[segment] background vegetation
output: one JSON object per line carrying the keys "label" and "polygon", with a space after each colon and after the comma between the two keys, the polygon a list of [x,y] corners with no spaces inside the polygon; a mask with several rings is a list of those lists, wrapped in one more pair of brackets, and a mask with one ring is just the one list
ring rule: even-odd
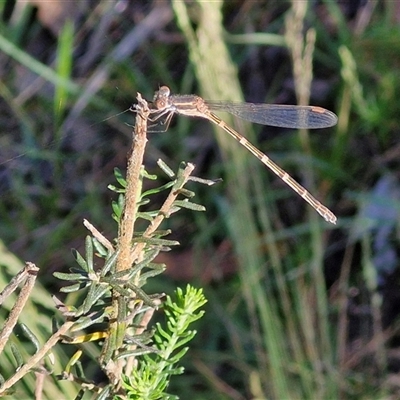
{"label": "background vegetation", "polygon": [[[107,189],[116,166],[124,171],[134,115],[128,110],[139,92],[149,100],[160,85],[168,85],[174,93],[196,93],[208,99],[278,103],[310,103],[331,109],[340,117],[337,127],[311,133],[250,126],[224,116],[338,215],[337,226],[329,225],[243,148],[206,121],[176,117],[166,133],[151,133],[145,164],[149,172],[157,171],[156,160],[160,158],[176,168],[182,160],[196,163],[196,175],[210,179],[223,177],[222,184],[196,189],[196,199],[207,207],[205,214],[188,211],[168,220],[167,226],[182,246],[159,261],[167,262],[167,272],[151,282],[147,290],[169,292],[189,281],[204,289],[208,302],[205,316],[197,325],[198,334],[185,358],[186,373],[174,379],[169,390],[184,399],[273,399],[394,398],[399,397],[398,315],[399,293],[398,271],[400,190],[398,181],[400,116],[400,5],[394,1],[193,1],[98,1],[88,2],[1,2],[0,37],[0,187],[1,289],[21,267],[20,259],[32,261],[42,269],[26,323],[43,341],[50,331],[51,296],[60,288],[51,273],[66,270],[74,264],[71,248],[84,252],[85,217],[111,238],[116,229],[109,206],[116,195]],[[69,384],[54,382],[52,398],[70,398],[76,388]],[[60,350],[55,368],[58,373],[69,357]],[[34,376],[19,390],[29,394],[34,386]],[[14,368],[1,360],[1,374],[6,375]]]}

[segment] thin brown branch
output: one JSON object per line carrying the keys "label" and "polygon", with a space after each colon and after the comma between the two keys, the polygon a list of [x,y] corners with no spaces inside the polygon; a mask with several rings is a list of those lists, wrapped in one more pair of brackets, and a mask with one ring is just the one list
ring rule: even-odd
{"label": "thin brown branch", "polygon": [[36,353],[9,379],[1,386],[0,391],[0,397],[4,393],[10,388],[31,370],[39,361],[43,359],[50,350],[54,347],[56,343],[60,340],[61,336],[65,335],[72,326],[74,322],[72,321],[67,321],[60,328],[57,332],[52,335],[41,349]]}
{"label": "thin brown branch", "polygon": [[113,253],[115,250],[111,242],[100,233],[88,220],[84,219],[83,223],[85,227],[89,230],[94,238],[98,240],[98,242],[104,246],[110,253]]}
{"label": "thin brown branch", "polygon": [[[179,189],[183,188],[189,179],[191,174],[195,167],[192,163],[188,163],[183,172],[179,187],[175,186],[172,189],[157,215],[145,231],[143,235],[145,237],[150,237],[158,228],[165,218],[169,216],[172,207],[179,194]],[[132,251],[131,259],[134,260],[138,259],[146,243],[141,242],[134,247]]]}
{"label": "thin brown branch", "polygon": [[[1,354],[9,338],[28,299],[31,293],[34,286],[39,268],[37,268],[35,264],[28,262],[23,270],[16,276],[7,288],[15,290],[16,286],[24,279],[26,278],[26,282],[22,288],[17,300],[12,309],[0,332],[0,354]],[[6,289],[5,291],[7,294],[8,292]]]}
{"label": "thin brown branch", "polygon": [[150,112],[146,101],[138,93],[138,105],[136,106],[137,114],[135,127],[131,154],[128,161],[126,180],[127,184],[125,196],[125,203],[118,236],[118,243],[119,253],[116,265],[116,271],[122,271],[130,268],[132,264],[131,251],[131,246],[133,235],[137,209],[137,202],[140,196],[141,182],[140,176],[147,139],[147,120]]}
{"label": "thin brown branch", "polygon": [[[147,122],[150,111],[147,103],[138,92],[137,98],[138,102],[135,108],[137,113],[135,126],[133,134],[132,150],[128,160],[126,181],[127,183],[124,207],[119,229],[117,244],[119,252],[116,263],[116,272],[127,270],[132,266],[131,248],[137,211],[137,203],[140,197],[141,191],[141,172],[146,143],[147,143]],[[122,364],[113,362],[110,358],[112,353],[121,345],[126,328],[126,323],[121,321],[120,314],[124,313],[120,305],[121,295],[115,291],[113,293],[111,322],[108,328],[109,335],[105,341],[100,358],[101,363],[104,365],[104,371],[112,382],[119,382],[122,371]]]}

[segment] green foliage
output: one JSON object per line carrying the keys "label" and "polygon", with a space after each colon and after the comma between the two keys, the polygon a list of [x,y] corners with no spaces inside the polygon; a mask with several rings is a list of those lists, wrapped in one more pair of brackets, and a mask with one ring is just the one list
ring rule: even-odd
{"label": "green foliage", "polygon": [[[107,338],[99,357],[100,367],[106,370],[110,362],[114,364],[121,359],[144,357],[142,363],[138,359],[139,368],[135,370],[126,378],[130,383],[129,389],[131,398],[158,398],[168,385],[171,376],[184,371],[176,365],[189,348],[180,348],[194,338],[195,332],[188,330],[190,324],[202,317],[204,312],[196,312],[206,301],[201,290],[197,291],[188,285],[185,294],[178,288],[175,303],[168,296],[163,306],[167,318],[166,329],[158,323],[155,330],[147,327],[148,321],[146,315],[158,309],[164,294],[147,294],[144,287],[148,280],[164,272],[166,266],[153,262],[159,253],[179,244],[179,242],[162,238],[172,232],[155,230],[150,234],[146,232],[135,232],[132,241],[132,250],[138,245],[143,245],[141,258],[128,269],[116,270],[120,249],[116,250],[104,244],[107,240],[96,233],[97,237],[86,236],[85,257],[75,251],[75,256],[78,267],[70,268],[70,273],[54,273],[55,277],[72,283],[60,289],[64,293],[72,293],[84,289],[88,289],[81,304],[72,306],[58,306],[66,319],[75,321],[69,333],[81,332],[89,328],[96,329],[95,333],[81,334],[77,337],[65,338],[66,342],[73,344]],[[139,208],[150,203],[150,197],[170,189],[174,196],[194,197],[194,191],[183,190],[185,165],[183,162],[176,176],[170,169],[168,174],[173,180],[169,183],[140,194],[136,207]],[[128,184],[117,169],[115,174],[120,187],[108,186],[119,195],[119,202],[113,204],[114,217],[120,226],[123,222],[122,216],[126,212],[125,197]],[[194,204],[174,199],[169,211],[155,210],[148,212],[137,212],[137,218],[149,221],[149,226],[153,226],[161,214],[173,214],[182,208],[182,204]],[[121,330],[121,338],[109,345],[107,341],[113,334],[112,322],[116,318]],[[100,397],[106,392],[118,393],[114,386],[120,382],[112,382],[100,391]],[[75,380],[81,379],[80,365],[75,358],[69,365],[67,373],[74,364],[77,368]],[[148,175],[142,167],[138,181],[145,177],[156,181],[157,177]],[[96,256],[105,260],[101,268],[94,261]],[[191,208],[199,211],[205,209],[199,206]],[[156,353],[156,358],[151,358],[147,353]],[[115,301],[116,297],[118,305],[116,310]],[[163,163],[163,171],[167,166]]]}
{"label": "green foliage", "polygon": [[179,360],[188,352],[188,347],[182,347],[194,338],[196,331],[188,330],[190,325],[203,316],[204,311],[198,311],[206,302],[203,292],[188,285],[185,292],[178,288],[176,292],[176,299],[172,300],[171,296],[168,296],[163,306],[163,310],[167,318],[166,329],[158,322],[154,336],[155,346],[159,351],[152,355],[144,355],[142,359],[138,362],[139,366],[131,375],[124,378],[124,386],[127,390],[127,395],[129,399],[154,399],[175,399],[179,398],[166,392],[171,375],[178,375],[184,372],[183,368],[178,366]]}

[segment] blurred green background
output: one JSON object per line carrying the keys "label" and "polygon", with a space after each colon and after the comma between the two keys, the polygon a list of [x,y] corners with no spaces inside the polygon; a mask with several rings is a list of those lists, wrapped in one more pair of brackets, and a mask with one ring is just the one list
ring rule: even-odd
{"label": "blurred green background", "polygon": [[[197,324],[198,333],[185,359],[186,374],[174,378],[169,391],[185,399],[373,399],[394,399],[399,397],[398,312],[400,302],[398,256],[400,193],[399,181],[400,131],[400,2],[392,1],[122,1],[4,1],[0,3],[0,240],[5,244],[0,255],[1,289],[22,266],[20,260],[34,262],[41,270],[31,312],[48,322],[52,314],[50,295],[58,293],[59,284],[51,275],[75,265],[71,249],[83,250],[86,232],[81,221],[86,218],[111,240],[118,230],[112,218],[110,205],[115,196],[106,186],[114,182],[113,168],[125,169],[126,156],[131,144],[134,115],[129,110],[139,92],[149,101],[160,85],[168,85],[173,93],[198,94],[207,99],[292,104],[312,104],[330,109],[340,117],[336,127],[309,132],[250,125],[221,114],[225,121],[234,126],[307,188],[339,217],[336,227],[327,223],[306,203],[229,136],[206,121],[176,116],[166,133],[150,133],[145,163],[148,172],[160,174],[156,162],[159,157],[176,170],[181,161],[194,162],[196,175],[208,179],[223,178],[223,182],[211,187],[195,187],[195,201],[206,206],[206,213],[183,212],[164,225],[182,245],[159,260],[167,263],[167,273],[151,282],[147,290],[169,292],[189,281],[204,289],[208,301],[205,318]],[[46,398],[72,398],[75,387],[48,379]],[[52,326],[34,321],[30,313],[29,326],[44,342]],[[7,377],[14,368],[0,356],[0,373]],[[34,380],[25,379],[21,392],[32,393]],[[60,350],[57,374],[67,360]],[[0,312],[1,320],[7,316],[7,304]]]}

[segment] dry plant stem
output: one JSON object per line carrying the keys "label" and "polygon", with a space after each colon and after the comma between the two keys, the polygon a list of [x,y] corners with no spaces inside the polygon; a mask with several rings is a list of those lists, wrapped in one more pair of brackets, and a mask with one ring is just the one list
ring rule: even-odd
{"label": "dry plant stem", "polygon": [[[179,190],[186,184],[189,179],[191,174],[195,167],[192,163],[188,163],[183,172],[181,180],[181,184],[177,187],[175,184],[161,208],[158,214],[151,223],[145,231],[143,235],[145,237],[150,237],[158,228],[164,219],[170,215],[170,211],[173,205],[179,194]],[[134,260],[138,259],[145,245],[146,244],[142,242],[137,244],[132,251],[131,258]]]}
{"label": "dry plant stem", "polygon": [[[155,311],[155,308],[149,308],[144,314],[142,319],[140,322],[140,327],[136,329],[135,334],[139,335],[143,333],[147,327],[147,326],[152,318]],[[134,357],[129,357],[126,362],[125,371],[124,371],[127,376],[131,376],[130,375],[137,364],[137,359]],[[157,306],[161,304],[161,300],[154,300],[156,306]],[[131,346],[130,350],[134,350],[138,346],[134,345],[132,346]]]}
{"label": "dry plant stem", "polygon": [[35,354],[8,380],[0,387],[0,397],[4,393],[31,370],[40,360],[44,358],[49,351],[54,347],[63,335],[65,335],[75,322],[72,321],[67,321],[60,328],[56,333],[52,335],[43,347]]}
{"label": "dry plant stem", "polygon": [[140,181],[140,174],[142,166],[144,153],[147,140],[146,134],[147,132],[147,119],[150,112],[146,101],[138,94],[137,114],[134,134],[132,151],[128,161],[126,180],[127,184],[125,196],[125,201],[122,219],[121,219],[118,237],[118,244],[119,254],[117,258],[116,268],[116,272],[122,271],[131,268],[133,260],[131,256],[131,248],[137,209],[137,201],[140,195],[139,191],[141,186]]}
{"label": "dry plant stem", "polygon": [[28,262],[27,262],[25,267],[15,276],[7,286],[0,294],[0,306],[4,301],[18,286],[25,278],[29,277],[29,275],[34,276],[36,276],[39,270],[39,269],[35,264]]}
{"label": "dry plant stem", "polygon": [[35,374],[35,400],[42,400],[43,398],[43,393],[45,381],[48,374],[44,369],[41,369],[41,371],[36,371]]}
{"label": "dry plant stem", "polygon": [[[14,279],[8,287],[10,289],[15,290],[16,286],[26,277],[26,281],[24,285],[21,290],[16,302],[11,311],[0,333],[0,354],[1,354],[10,336],[27,301],[34,286],[39,269],[32,263],[26,263],[25,267]],[[10,290],[5,290],[6,293],[12,293],[8,291]]]}
{"label": "dry plant stem", "polygon": [[98,240],[100,244],[101,244],[112,254],[115,250],[111,242],[100,233],[88,220],[84,219],[83,223],[85,227],[89,230],[94,238]]}
{"label": "dry plant stem", "polygon": [[[140,196],[141,182],[140,176],[147,139],[147,121],[150,111],[147,103],[138,92],[136,109],[137,113],[131,153],[128,162],[126,179],[127,185],[125,195],[125,202],[118,234],[118,249],[119,253],[116,262],[116,273],[131,268],[133,261],[131,254],[131,248],[137,209],[137,202]],[[105,342],[100,359],[102,362],[106,361],[105,372],[109,377],[112,382],[119,379],[122,369],[122,364],[116,365],[112,362],[107,362],[108,354],[115,351],[122,343],[122,339],[125,333],[126,327],[126,323],[121,321],[119,316],[123,310],[120,310],[119,304],[120,296],[117,292],[113,291],[112,309],[111,322],[108,329],[109,335]]]}

